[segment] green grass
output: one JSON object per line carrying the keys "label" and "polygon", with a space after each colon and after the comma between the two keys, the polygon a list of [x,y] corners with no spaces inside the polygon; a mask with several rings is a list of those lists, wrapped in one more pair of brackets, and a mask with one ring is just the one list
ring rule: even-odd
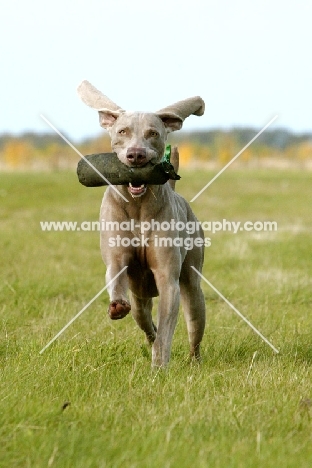
{"label": "green grass", "polygon": [[[227,171],[191,205],[200,220],[278,221],[278,232],[205,233],[211,240],[211,247],[207,248],[204,273],[208,280],[281,351],[277,356],[204,282],[208,321],[202,348],[203,360],[201,366],[190,366],[187,361],[188,347],[184,320],[180,318],[174,338],[171,363],[167,372],[151,372],[150,349],[145,346],[143,335],[130,316],[119,322],[110,322],[106,313],[108,298],[105,292],[40,356],[39,351],[104,285],[105,268],[100,257],[98,232],[41,232],[39,220],[97,220],[103,189],[82,187],[71,173],[35,174],[1,174],[0,194],[1,263],[0,282],[1,339],[0,424],[1,467],[161,468],[252,467],[312,467],[312,386],[311,253],[312,249],[311,174],[302,172]],[[210,180],[214,173],[184,170],[177,189],[189,200]]]}

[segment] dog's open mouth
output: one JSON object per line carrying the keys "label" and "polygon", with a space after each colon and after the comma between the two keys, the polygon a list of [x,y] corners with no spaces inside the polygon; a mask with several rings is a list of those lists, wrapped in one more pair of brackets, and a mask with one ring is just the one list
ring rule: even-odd
{"label": "dog's open mouth", "polygon": [[139,185],[134,185],[130,183],[129,182],[128,190],[132,197],[139,197],[145,194],[147,187],[145,184]]}

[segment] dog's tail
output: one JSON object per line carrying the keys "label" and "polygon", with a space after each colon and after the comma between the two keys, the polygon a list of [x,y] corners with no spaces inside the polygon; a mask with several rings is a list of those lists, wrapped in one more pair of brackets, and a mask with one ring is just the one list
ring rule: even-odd
{"label": "dog's tail", "polygon": [[[170,161],[174,168],[174,170],[177,174],[178,173],[179,165],[179,155],[178,148],[175,146],[172,148]],[[173,190],[175,190],[175,185],[176,181],[170,179],[169,182],[170,185]]]}

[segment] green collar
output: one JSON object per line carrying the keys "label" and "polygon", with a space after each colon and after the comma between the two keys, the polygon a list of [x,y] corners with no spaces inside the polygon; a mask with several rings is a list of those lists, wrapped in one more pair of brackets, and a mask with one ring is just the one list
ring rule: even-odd
{"label": "green collar", "polygon": [[171,153],[171,145],[166,145],[166,146],[163,158],[162,157],[161,163],[164,171],[168,174],[169,174],[169,178],[173,180],[178,180],[181,178],[180,177],[174,170],[174,168],[170,161]]}
{"label": "green collar", "polygon": [[165,150],[163,157],[161,161],[163,164],[163,162],[168,163],[170,164],[171,152],[171,145],[166,145]]}

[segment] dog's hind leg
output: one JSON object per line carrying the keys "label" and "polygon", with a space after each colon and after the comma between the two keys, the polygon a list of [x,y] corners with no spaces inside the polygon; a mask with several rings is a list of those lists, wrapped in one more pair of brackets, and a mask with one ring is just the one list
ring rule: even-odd
{"label": "dog's hind leg", "polygon": [[152,298],[140,298],[136,296],[132,291],[130,296],[131,302],[131,311],[133,316],[139,327],[143,330],[146,335],[147,342],[151,345],[155,341],[156,335],[156,327],[152,319],[152,309],[153,305]]}

